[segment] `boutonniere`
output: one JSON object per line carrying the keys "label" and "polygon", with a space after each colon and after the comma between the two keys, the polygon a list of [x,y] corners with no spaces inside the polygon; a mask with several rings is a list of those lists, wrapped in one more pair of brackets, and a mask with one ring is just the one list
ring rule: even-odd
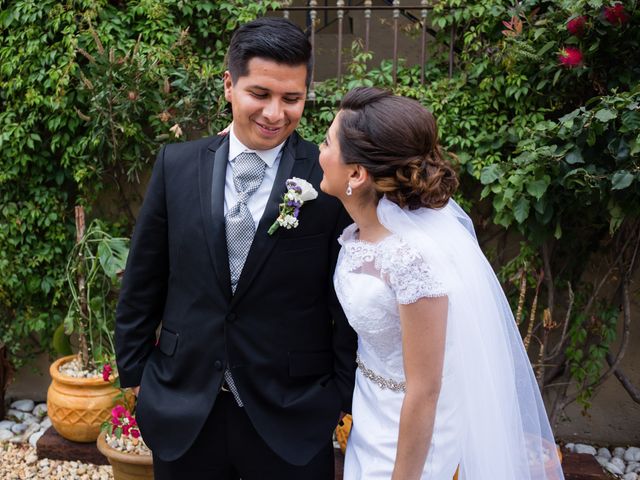
{"label": "boutonniere", "polygon": [[279,206],[279,215],[268,231],[268,235],[272,235],[281,226],[287,229],[296,228],[299,223],[298,219],[300,208],[307,202],[317,198],[318,193],[308,181],[295,177],[290,179],[286,180],[286,184],[287,192],[283,195],[282,202]]}

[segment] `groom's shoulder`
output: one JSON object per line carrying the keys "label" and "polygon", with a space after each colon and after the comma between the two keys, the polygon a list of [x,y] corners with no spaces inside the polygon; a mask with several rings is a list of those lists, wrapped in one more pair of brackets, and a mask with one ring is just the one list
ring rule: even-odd
{"label": "groom's shoulder", "polygon": [[165,155],[172,155],[174,154],[187,155],[191,153],[196,153],[206,149],[215,149],[220,145],[224,138],[224,137],[215,135],[217,136],[210,136],[178,143],[168,143],[161,148]]}
{"label": "groom's shoulder", "polygon": [[314,143],[306,140],[299,134],[297,132],[293,132],[291,136],[290,141],[294,142],[294,146],[296,151],[296,157],[309,157],[315,159],[317,159],[319,155],[319,150],[318,146]]}

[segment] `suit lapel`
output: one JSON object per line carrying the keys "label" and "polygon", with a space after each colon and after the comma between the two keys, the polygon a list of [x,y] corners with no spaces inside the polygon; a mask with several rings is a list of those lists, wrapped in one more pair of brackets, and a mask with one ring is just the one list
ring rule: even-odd
{"label": "suit lapel", "polygon": [[225,179],[229,148],[228,138],[224,137],[218,142],[213,142],[204,153],[201,158],[199,168],[200,195],[202,215],[207,243],[210,255],[213,261],[215,272],[221,288],[227,299],[231,299],[230,276],[225,230],[224,211],[224,201]]}
{"label": "suit lapel", "polygon": [[259,223],[254,239],[251,246],[231,304],[232,307],[245,293],[276,244],[279,237],[278,230],[271,237],[267,232],[279,214],[279,205],[286,188],[285,183],[287,179],[294,177],[307,178],[314,163],[313,159],[298,151],[298,133],[293,133],[284,148],[272,190],[264,212]]}

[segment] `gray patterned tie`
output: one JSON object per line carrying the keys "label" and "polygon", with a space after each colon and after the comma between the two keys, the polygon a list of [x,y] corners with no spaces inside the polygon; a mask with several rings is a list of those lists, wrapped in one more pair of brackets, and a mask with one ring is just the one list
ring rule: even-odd
{"label": "gray patterned tie", "polygon": [[[238,194],[237,203],[230,208],[225,216],[226,232],[226,237],[228,249],[231,284],[231,288],[234,293],[255,234],[255,224],[247,203],[252,194],[259,188],[264,176],[266,165],[262,159],[255,153],[241,153],[231,163],[234,185]],[[242,407],[243,405],[229,369],[225,369],[224,378],[238,405]]]}

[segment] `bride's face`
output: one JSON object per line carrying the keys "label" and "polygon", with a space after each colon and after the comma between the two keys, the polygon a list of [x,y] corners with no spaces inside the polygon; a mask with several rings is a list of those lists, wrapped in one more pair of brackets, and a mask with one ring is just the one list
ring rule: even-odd
{"label": "bride's face", "polygon": [[346,194],[346,190],[348,185],[350,169],[342,160],[337,134],[338,134],[340,118],[340,112],[338,112],[326,135],[325,139],[320,146],[320,153],[319,162],[324,174],[320,187],[322,191],[328,194],[342,199]]}

